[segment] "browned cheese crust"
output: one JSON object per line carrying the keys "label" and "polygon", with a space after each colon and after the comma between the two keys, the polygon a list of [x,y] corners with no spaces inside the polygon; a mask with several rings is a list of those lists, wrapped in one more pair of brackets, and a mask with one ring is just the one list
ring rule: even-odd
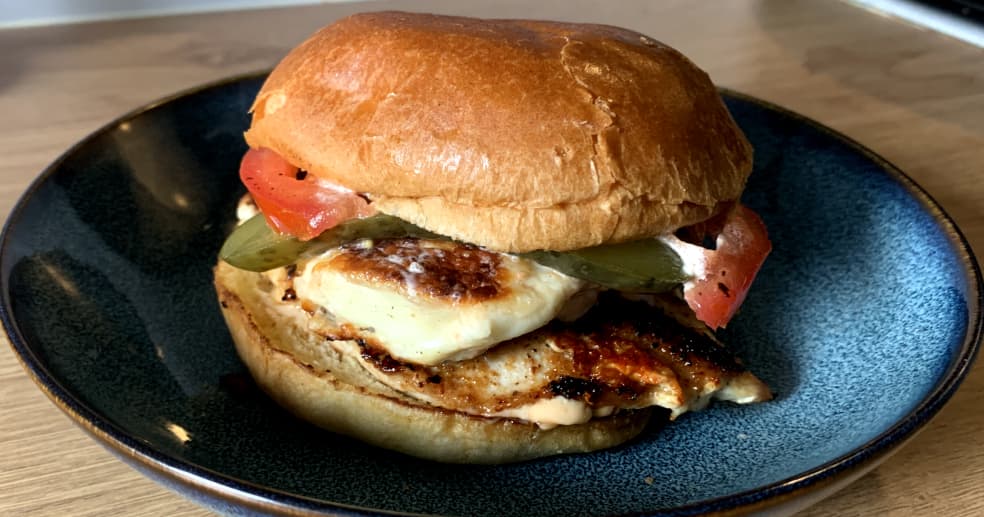
{"label": "browned cheese crust", "polygon": [[509,295],[507,270],[499,267],[501,255],[469,244],[449,241],[427,241],[425,246],[416,238],[378,240],[367,246],[358,243],[343,245],[340,252],[324,265],[341,271],[363,283],[389,286],[407,296],[442,299],[458,304],[480,303]]}
{"label": "browned cheese crust", "polygon": [[657,235],[703,220],[740,195],[752,166],[752,151],[707,75],[676,50],[635,32],[607,26],[514,20],[483,20],[407,13],[385,12],[355,15],[324,28],[290,53],[273,71],[254,103],[252,126],[245,136],[251,146],[271,148],[299,167],[370,196],[376,208],[436,232],[501,251],[566,250]]}

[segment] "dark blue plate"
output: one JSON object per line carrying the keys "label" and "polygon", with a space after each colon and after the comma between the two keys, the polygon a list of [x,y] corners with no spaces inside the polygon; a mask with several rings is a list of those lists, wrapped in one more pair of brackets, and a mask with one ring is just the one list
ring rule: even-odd
{"label": "dark blue plate", "polygon": [[220,243],[232,227],[236,201],[242,191],[236,176],[249,105],[263,78],[255,76],[228,81],[171,98],[121,118],[72,148],[41,175],[16,206],[4,230],[0,260],[3,285],[2,321],[15,350],[44,392],[85,430],[140,470],[196,499],[221,510],[392,512],[482,515],[687,514],[718,510],[794,509],[823,496],[871,468],[925,424],[954,392],[976,354],[981,331],[980,273],[963,237],[939,207],[904,174],[853,142],[794,114],[745,96],[726,92],[728,105],[756,148],[756,167],[745,198],[767,222],[775,247],[743,310],[723,337],[778,394],[774,402],[745,407],[718,404],[613,450],[496,467],[439,465],[376,449],[312,428],[289,417],[256,390],[233,350],[213,294],[210,275]]}

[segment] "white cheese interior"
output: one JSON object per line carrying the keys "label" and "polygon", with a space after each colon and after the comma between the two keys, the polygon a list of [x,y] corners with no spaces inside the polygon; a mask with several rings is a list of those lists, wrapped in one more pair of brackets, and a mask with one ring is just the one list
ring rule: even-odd
{"label": "white cheese interior", "polygon": [[462,302],[446,297],[434,297],[417,293],[414,284],[415,275],[428,274],[418,268],[407,268],[405,276],[406,290],[384,283],[371,283],[364,278],[332,268],[331,259],[339,250],[333,249],[307,262],[293,282],[298,298],[323,306],[338,325],[347,323],[369,334],[395,358],[416,363],[429,365],[472,358],[498,343],[527,333],[546,324],[564,310],[566,302],[584,286],[584,282],[528,260],[509,255],[501,255],[500,266],[508,271],[504,295],[478,302]]}
{"label": "white cheese interior", "polygon": [[573,425],[587,422],[593,415],[593,410],[584,402],[560,397],[540,400],[534,403],[521,406],[502,411],[492,416],[513,418],[536,423],[543,429],[549,429],[558,425]]}
{"label": "white cheese interior", "polygon": [[593,417],[601,417],[608,416],[614,412],[614,408],[609,406],[593,408],[581,400],[574,400],[561,397],[544,399],[528,404],[505,410],[489,415],[517,419],[535,423],[542,429],[550,429],[559,425],[574,425],[588,422]]}

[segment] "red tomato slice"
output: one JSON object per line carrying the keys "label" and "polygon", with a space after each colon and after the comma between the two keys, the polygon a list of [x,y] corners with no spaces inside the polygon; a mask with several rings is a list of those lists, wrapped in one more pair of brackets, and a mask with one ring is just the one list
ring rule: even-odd
{"label": "red tomato slice", "polygon": [[723,228],[717,237],[715,250],[704,250],[705,264],[705,275],[684,284],[684,298],[700,320],[713,329],[726,326],[743,302],[756,275],[772,248],[764,223],[752,210],[737,204],[725,219]]}
{"label": "red tomato slice", "polygon": [[354,218],[371,215],[374,211],[366,200],[353,192],[305,173],[289,163],[272,150],[262,148],[248,150],[241,161],[240,176],[270,226],[280,233],[291,235],[301,240],[309,240],[341,222]]}

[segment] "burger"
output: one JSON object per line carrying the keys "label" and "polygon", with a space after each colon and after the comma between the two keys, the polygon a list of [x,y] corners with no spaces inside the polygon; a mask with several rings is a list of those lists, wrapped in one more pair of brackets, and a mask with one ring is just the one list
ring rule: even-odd
{"label": "burger", "polygon": [[761,219],[739,201],[752,167],[752,150],[707,75],[676,50],[637,32],[608,26],[522,20],[489,20],[396,12],[353,15],[323,28],[289,53],[270,74],[255,99],[239,176],[249,193],[239,207],[240,222],[222,248],[214,276],[218,297],[238,353],[260,387],[288,411],[317,425],[387,449],[442,462],[499,463],[613,447],[638,436],[652,417],[672,419],[717,399],[743,404],[770,399],[770,392],[715,336],[736,313],[771,246]]}

